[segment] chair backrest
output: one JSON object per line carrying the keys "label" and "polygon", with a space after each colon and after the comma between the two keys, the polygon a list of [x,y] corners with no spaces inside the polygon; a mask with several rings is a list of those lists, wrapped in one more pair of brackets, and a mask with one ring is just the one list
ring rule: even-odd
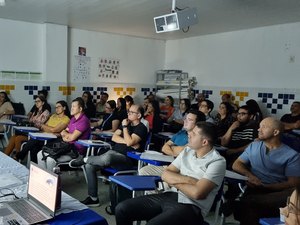
{"label": "chair backrest", "polygon": [[150,131],[147,136],[147,137],[145,145],[145,150],[149,150],[150,148],[152,136],[152,134]]}
{"label": "chair backrest", "polygon": [[284,133],[282,136],[282,142],[292,148],[298,152],[300,152],[300,137],[295,134],[295,135],[291,133]]}
{"label": "chair backrest", "polygon": [[225,220],[224,214],[223,213],[221,209],[222,208],[221,206],[224,201],[224,190],[223,192],[224,185],[224,181],[223,181],[219,189],[217,194],[216,195],[214,200],[215,206],[215,212],[213,225],[220,225],[224,224]]}
{"label": "chair backrest", "polygon": [[[3,136],[6,142],[6,146],[8,144],[9,140],[9,134],[11,130],[11,127],[13,126],[9,125],[3,125],[3,131],[0,132],[0,135],[1,143],[4,149],[4,147],[5,147],[2,141],[2,138]],[[7,119],[11,120],[11,115],[7,115]]]}
{"label": "chair backrest", "polygon": [[23,103],[19,102],[20,103],[16,103],[12,102],[12,105],[14,109],[16,115],[25,115],[25,109]]}

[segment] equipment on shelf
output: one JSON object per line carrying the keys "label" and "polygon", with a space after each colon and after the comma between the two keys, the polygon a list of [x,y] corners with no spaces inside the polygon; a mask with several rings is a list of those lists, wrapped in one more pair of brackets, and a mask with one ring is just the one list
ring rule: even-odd
{"label": "equipment on shelf", "polygon": [[175,99],[188,98],[191,100],[194,98],[193,93],[193,88],[197,83],[197,82],[195,77],[189,78],[187,73],[180,70],[160,70],[156,72],[157,80],[156,84],[157,90],[156,95],[160,98],[164,98],[169,95],[173,97]]}

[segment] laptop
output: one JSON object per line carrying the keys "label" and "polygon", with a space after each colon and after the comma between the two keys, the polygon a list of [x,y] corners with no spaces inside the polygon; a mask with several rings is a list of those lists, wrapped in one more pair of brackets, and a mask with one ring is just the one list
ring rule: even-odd
{"label": "laptop", "polygon": [[9,201],[0,204],[0,212],[1,224],[6,225],[17,224],[24,225],[33,224],[47,220],[53,218],[55,214],[56,203],[58,188],[58,175],[52,172],[46,170],[31,161],[29,175],[27,196],[26,198]]}

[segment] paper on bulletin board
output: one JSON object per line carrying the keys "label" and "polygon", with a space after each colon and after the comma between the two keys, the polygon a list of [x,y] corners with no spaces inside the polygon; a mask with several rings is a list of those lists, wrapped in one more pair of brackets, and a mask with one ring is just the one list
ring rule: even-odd
{"label": "paper on bulletin board", "polygon": [[72,81],[80,81],[78,82],[85,81],[89,81],[90,77],[90,71],[91,57],[75,55],[74,57],[74,61],[73,74]]}
{"label": "paper on bulletin board", "polygon": [[98,66],[99,72],[98,77],[104,79],[112,79],[116,80],[119,79],[120,61],[119,59],[108,58],[102,57],[104,58],[99,58],[99,62]]}

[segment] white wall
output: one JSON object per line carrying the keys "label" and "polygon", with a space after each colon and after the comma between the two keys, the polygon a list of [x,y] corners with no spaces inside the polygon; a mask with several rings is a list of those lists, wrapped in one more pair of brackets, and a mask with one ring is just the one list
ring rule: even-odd
{"label": "white wall", "polygon": [[[81,96],[84,87],[93,87],[95,91],[97,87],[106,87],[110,95],[115,99],[121,95],[114,91],[114,87],[124,87],[124,94],[127,88],[135,88],[133,95],[138,103],[142,100],[145,94],[141,89],[148,88],[150,92],[154,86],[155,81],[155,71],[164,68],[165,50],[165,42],[157,40],[86,31],[75,29],[69,29],[65,26],[53,24],[37,24],[18,21],[0,19],[0,27],[1,33],[0,38],[0,85],[9,92],[13,101],[23,102],[28,112],[33,103],[33,96],[37,94],[37,90],[41,89],[45,86],[50,86],[49,102],[53,104],[58,100]],[[68,82],[71,75],[73,73],[74,55],[78,55],[78,46],[87,47],[87,56],[91,57],[91,76],[89,80],[80,83]],[[98,63],[99,57],[108,57],[120,59],[120,80],[98,80]],[[37,72],[42,73],[42,77],[34,80],[25,77],[17,78],[13,76],[6,76],[1,71],[30,72]],[[71,93],[66,94],[61,91],[62,86],[71,86],[76,88]],[[29,86],[34,89],[30,91],[24,87]],[[13,87],[10,91],[7,87]]]}
{"label": "white wall", "polygon": [[43,39],[43,47],[44,45],[43,52],[44,56],[43,67],[44,79],[47,81],[56,81],[67,82],[68,60],[68,27],[61,25],[51,24],[43,24],[43,32],[44,30]]}
{"label": "white wall", "polygon": [[0,70],[19,71],[43,72],[43,30],[42,26],[38,24],[16,21],[0,19],[0,28],[1,32],[0,39]]}
{"label": "white wall", "polygon": [[[241,87],[286,88],[292,89],[299,88],[300,76],[299,77],[300,65],[300,23],[280,25],[216,34],[178,40],[167,41],[166,46],[166,61],[165,68],[170,68],[181,69],[187,72],[192,76],[196,76],[199,84],[205,86],[230,87]],[[294,61],[289,59],[294,56]]]}
{"label": "white wall", "polygon": [[156,82],[155,77],[155,71],[164,68],[165,50],[165,42],[160,40],[147,39],[103,33],[74,29],[70,29],[69,37],[70,36],[70,73],[73,73],[74,61],[74,55],[78,55],[78,47],[84,47],[88,50],[86,56],[91,57],[91,65],[90,82],[97,82],[102,83],[103,81],[98,78],[98,66],[99,58],[111,58],[120,60],[120,71],[119,80],[107,79],[103,82],[124,83],[153,84]]}

